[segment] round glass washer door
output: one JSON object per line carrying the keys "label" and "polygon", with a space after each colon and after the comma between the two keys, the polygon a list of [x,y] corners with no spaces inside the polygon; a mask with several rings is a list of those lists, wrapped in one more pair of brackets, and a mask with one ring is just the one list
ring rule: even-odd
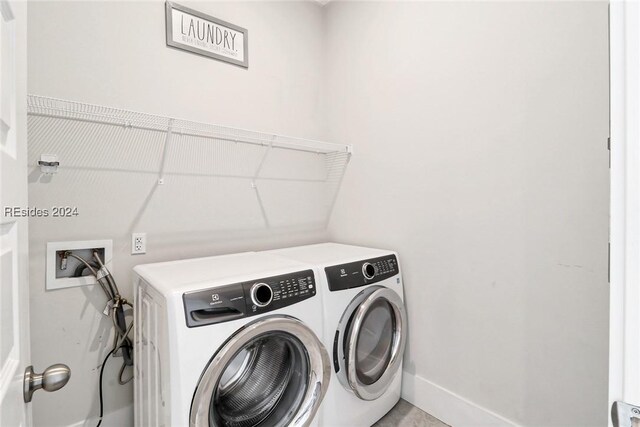
{"label": "round glass washer door", "polygon": [[355,298],[345,314],[350,314],[342,332],[343,340],[339,354],[343,369],[339,371],[349,388],[359,397],[364,400],[373,400],[381,396],[387,389],[400,369],[406,340],[406,312],[403,301],[395,291],[385,287],[371,287]]}
{"label": "round glass washer door", "polygon": [[190,427],[262,427],[309,426],[326,392],[330,377],[330,365],[327,353],[313,331],[297,319],[285,316],[269,316],[249,324],[232,336],[210,361],[201,378],[192,402],[190,420]]}

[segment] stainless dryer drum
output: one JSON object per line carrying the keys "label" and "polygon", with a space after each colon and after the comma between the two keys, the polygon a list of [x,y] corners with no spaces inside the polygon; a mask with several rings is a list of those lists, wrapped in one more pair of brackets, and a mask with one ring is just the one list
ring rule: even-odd
{"label": "stainless dryer drum", "polygon": [[192,403],[190,421],[191,427],[262,427],[309,426],[327,389],[330,376],[329,358],[326,351],[314,333],[299,320],[284,315],[264,318],[246,326],[229,339],[209,363],[201,378]]}

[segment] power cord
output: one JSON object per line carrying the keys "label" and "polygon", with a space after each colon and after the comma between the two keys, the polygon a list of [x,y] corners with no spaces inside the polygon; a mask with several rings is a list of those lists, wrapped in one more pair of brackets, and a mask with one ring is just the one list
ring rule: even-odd
{"label": "power cord", "polygon": [[100,408],[99,414],[98,423],[96,427],[100,427],[101,423],[102,423],[103,413],[103,393],[102,382],[104,370],[109,357],[113,354],[114,350],[111,350],[107,355],[104,360],[100,371],[99,392],[99,396]]}
{"label": "power cord", "polygon": [[95,265],[70,251],[66,251],[61,254],[61,265],[66,266],[68,257],[72,257],[81,262],[81,266],[79,266],[73,274],[81,274],[86,268],[94,276],[101,287],[106,296],[108,301],[105,313],[110,316],[114,327],[114,339],[112,348],[104,359],[100,372],[99,394],[100,402],[100,414],[97,427],[101,425],[103,414],[103,375],[106,363],[111,355],[115,356],[119,350],[123,358],[123,362],[118,375],[118,380],[119,384],[123,385],[129,382],[133,379],[133,375],[127,379],[123,381],[123,374],[127,366],[133,366],[133,344],[129,336],[133,326],[133,321],[127,324],[125,312],[125,307],[133,308],[132,304],[121,296],[116,283],[111,274],[104,264],[97,251],[95,249],[92,254],[95,262]]}

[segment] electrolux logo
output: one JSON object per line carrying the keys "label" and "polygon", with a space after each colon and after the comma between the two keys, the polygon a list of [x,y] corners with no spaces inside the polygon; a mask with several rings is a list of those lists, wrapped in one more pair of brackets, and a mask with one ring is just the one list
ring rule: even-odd
{"label": "electrolux logo", "polygon": [[209,305],[212,306],[219,304],[223,302],[220,297],[220,295],[216,293],[217,294],[211,294],[211,302],[209,302]]}

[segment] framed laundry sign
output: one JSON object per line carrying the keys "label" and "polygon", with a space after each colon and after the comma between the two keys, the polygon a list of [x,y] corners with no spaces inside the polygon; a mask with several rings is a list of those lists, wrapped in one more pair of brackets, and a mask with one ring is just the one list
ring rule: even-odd
{"label": "framed laundry sign", "polygon": [[166,1],[166,42],[169,46],[248,68],[248,30],[235,25],[175,3]]}

